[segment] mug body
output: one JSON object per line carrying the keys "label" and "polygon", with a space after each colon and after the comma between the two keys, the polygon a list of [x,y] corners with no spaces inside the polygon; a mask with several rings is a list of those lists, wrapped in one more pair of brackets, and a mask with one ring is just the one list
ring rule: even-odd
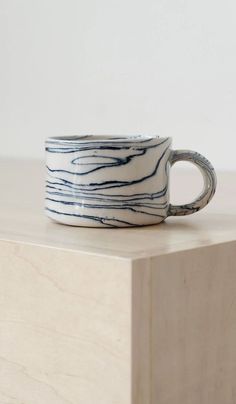
{"label": "mug body", "polygon": [[129,137],[125,136],[114,137],[110,136],[90,136],[56,137],[48,138],[46,142],[47,175],[46,184],[46,214],[55,221],[70,225],[92,227],[122,227],[146,225],[159,223],[167,217],[169,202],[169,188],[168,184],[171,138],[140,136]]}

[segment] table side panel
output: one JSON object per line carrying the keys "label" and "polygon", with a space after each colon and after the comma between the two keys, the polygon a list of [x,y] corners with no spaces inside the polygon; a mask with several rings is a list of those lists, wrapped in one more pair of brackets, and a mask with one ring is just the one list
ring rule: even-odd
{"label": "table side panel", "polygon": [[150,277],[151,269],[150,260],[146,259],[141,259],[133,261],[132,274],[132,404],[151,404],[151,354],[151,343],[150,336],[151,324],[151,310]]}
{"label": "table side panel", "polygon": [[93,255],[80,254],[76,252],[12,243],[0,242],[0,404],[19,404],[23,403],[38,404],[130,404],[131,392],[131,266],[129,261]]}
{"label": "table side panel", "polygon": [[152,259],[151,281],[152,307],[152,325],[151,329],[152,351],[152,404],[236,404],[236,242],[232,242],[168,255]]}

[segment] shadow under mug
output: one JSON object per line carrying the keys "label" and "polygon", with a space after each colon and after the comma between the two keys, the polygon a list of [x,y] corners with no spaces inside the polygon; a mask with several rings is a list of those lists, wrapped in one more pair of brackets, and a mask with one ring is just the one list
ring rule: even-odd
{"label": "shadow under mug", "polygon": [[[216,177],[214,169],[209,161],[199,153],[187,150],[171,150],[171,138],[164,138],[152,136],[89,136],[51,137],[46,140],[47,173],[46,186],[46,214],[55,221],[70,225],[92,227],[122,227],[147,225],[160,223],[169,216],[181,216],[195,213],[207,205],[215,193],[216,185]],[[200,170],[204,179],[204,187],[201,193],[192,203],[181,205],[172,205],[169,201],[169,168],[178,161],[188,161],[196,165]]]}

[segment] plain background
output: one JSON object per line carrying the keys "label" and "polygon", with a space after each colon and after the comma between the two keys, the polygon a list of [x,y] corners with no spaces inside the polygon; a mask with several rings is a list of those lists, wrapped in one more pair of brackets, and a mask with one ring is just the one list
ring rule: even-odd
{"label": "plain background", "polygon": [[206,155],[218,169],[236,169],[235,149],[236,145],[236,26],[235,22],[236,0],[48,0],[0,0],[0,109],[1,113],[0,124],[1,143],[0,156],[44,158],[44,139],[48,136],[67,134],[157,134],[174,137],[173,147],[194,149]]}

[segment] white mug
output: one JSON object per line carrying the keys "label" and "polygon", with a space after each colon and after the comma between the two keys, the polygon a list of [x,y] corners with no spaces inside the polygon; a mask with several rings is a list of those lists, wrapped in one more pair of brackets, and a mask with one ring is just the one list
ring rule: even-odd
{"label": "white mug", "polygon": [[[89,136],[51,137],[46,140],[47,169],[46,192],[46,213],[51,219],[68,225],[94,227],[122,227],[147,225],[160,223],[169,216],[180,216],[195,213],[207,205],[215,193],[216,185],[216,177],[214,169],[208,160],[198,153],[187,150],[171,150],[171,138],[164,138],[153,136]],[[183,205],[172,205],[169,200],[169,172],[170,166],[181,160],[189,161],[199,167],[204,179],[204,188],[199,197],[191,203]]]}

